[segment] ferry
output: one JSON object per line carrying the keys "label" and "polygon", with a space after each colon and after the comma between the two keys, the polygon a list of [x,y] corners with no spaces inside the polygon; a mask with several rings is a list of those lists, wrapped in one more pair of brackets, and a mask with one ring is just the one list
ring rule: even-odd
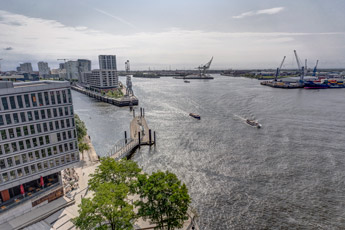
{"label": "ferry", "polygon": [[200,115],[193,113],[188,114],[192,117],[200,120],[201,119]]}
{"label": "ferry", "polygon": [[251,126],[259,128],[263,127],[262,126],[261,124],[254,120],[246,119],[246,123]]}

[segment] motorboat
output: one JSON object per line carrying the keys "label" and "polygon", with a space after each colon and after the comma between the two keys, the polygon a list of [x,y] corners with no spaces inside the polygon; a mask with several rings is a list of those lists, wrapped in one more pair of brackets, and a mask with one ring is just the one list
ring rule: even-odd
{"label": "motorboat", "polygon": [[188,114],[192,117],[200,120],[201,119],[200,115],[193,113]]}
{"label": "motorboat", "polygon": [[246,123],[251,126],[254,127],[260,128],[263,126],[261,124],[254,120],[246,119]]}
{"label": "motorboat", "polygon": [[186,80],[183,81],[186,83],[190,83],[190,81]]}

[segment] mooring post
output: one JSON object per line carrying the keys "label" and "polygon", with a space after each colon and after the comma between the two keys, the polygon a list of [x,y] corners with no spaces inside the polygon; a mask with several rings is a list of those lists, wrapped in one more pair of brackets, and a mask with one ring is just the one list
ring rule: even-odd
{"label": "mooring post", "polygon": [[143,109],[141,107],[140,109],[140,117],[144,116],[143,115],[143,111],[142,113]]}
{"label": "mooring post", "polygon": [[135,109],[133,109],[133,117],[135,117]]}
{"label": "mooring post", "polygon": [[140,149],[141,141],[141,135],[139,131],[138,134],[139,147]]}
{"label": "mooring post", "polygon": [[128,132],[124,131],[125,139],[125,144],[127,144],[127,133]]}
{"label": "mooring post", "polygon": [[156,132],[154,130],[154,145],[156,145]]}
{"label": "mooring post", "polygon": [[149,129],[149,145],[151,145],[152,141],[151,133],[151,129]]}
{"label": "mooring post", "polygon": [[143,117],[145,117],[145,111],[143,107]]}

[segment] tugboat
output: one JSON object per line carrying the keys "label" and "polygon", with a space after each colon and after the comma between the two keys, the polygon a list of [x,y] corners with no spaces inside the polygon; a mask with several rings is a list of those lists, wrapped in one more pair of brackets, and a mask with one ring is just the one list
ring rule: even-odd
{"label": "tugboat", "polygon": [[246,119],[246,123],[251,126],[253,127],[257,127],[258,129],[262,127],[262,125],[256,121],[254,120],[252,120]]}
{"label": "tugboat", "polygon": [[201,119],[200,115],[193,113],[188,114],[192,117],[200,120]]}

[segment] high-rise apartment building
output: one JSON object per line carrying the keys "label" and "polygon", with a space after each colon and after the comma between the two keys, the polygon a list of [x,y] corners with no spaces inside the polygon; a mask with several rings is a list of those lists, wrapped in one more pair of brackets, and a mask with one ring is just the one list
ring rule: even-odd
{"label": "high-rise apartment building", "polygon": [[45,202],[49,202],[62,196],[63,192],[61,177],[61,170],[72,166],[79,162],[79,155],[73,108],[71,91],[69,82],[40,81],[22,83],[0,82],[0,204],[0,223],[34,209],[38,205]]}
{"label": "high-rise apartment building", "polygon": [[38,64],[39,76],[44,78],[49,77],[50,73],[50,69],[47,62],[38,62]]}
{"label": "high-rise apartment building", "polygon": [[102,70],[117,70],[116,63],[116,55],[99,55],[99,68]]}
{"label": "high-rise apartment building", "polygon": [[31,63],[22,63],[21,65],[20,63],[20,68],[21,72],[32,73],[33,71]]}
{"label": "high-rise apartment building", "polygon": [[84,80],[89,87],[98,91],[102,91],[101,90],[105,91],[113,89],[118,87],[118,80],[117,71],[113,70],[106,70],[102,69],[104,70],[92,70],[91,72],[87,72],[82,76],[84,76]]}
{"label": "high-rise apartment building", "polygon": [[78,80],[79,78],[79,62],[77,61],[68,61],[67,63],[66,61],[64,68],[65,66],[66,72],[66,79],[69,80]]}

